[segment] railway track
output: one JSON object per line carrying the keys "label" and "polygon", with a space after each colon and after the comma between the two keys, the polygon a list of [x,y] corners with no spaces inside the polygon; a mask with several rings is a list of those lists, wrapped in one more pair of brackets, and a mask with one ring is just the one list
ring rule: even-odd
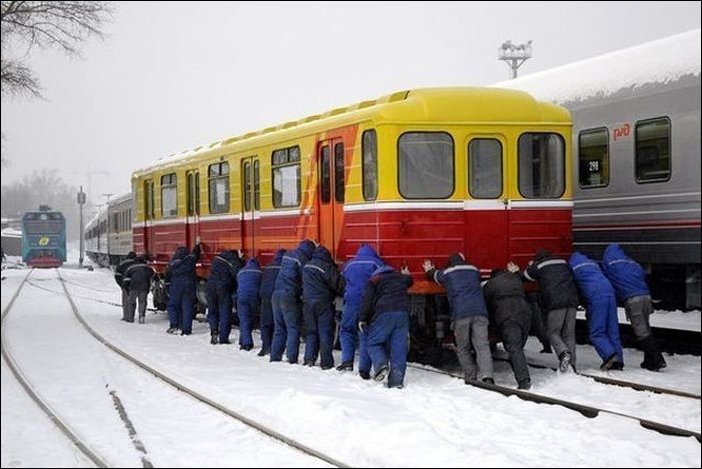
{"label": "railway track", "polygon": [[342,462],[293,438],[283,434],[220,403],[201,393],[184,383],[163,373],[113,344],[91,327],[83,317],[75,304],[63,278],[59,271],[58,275],[65,294],[71,306],[74,316],[89,333],[99,342],[128,361],[158,378],[162,381],[187,394],[198,401],[223,414],[238,421],[270,438],[278,441],[300,452],[336,467],[350,467]]}
{"label": "railway track", "polygon": [[[530,391],[519,390],[503,386],[484,383],[477,381],[472,381],[467,383],[472,386],[501,394],[505,396],[516,396],[523,400],[543,404],[558,405],[575,411],[589,418],[597,417],[601,413],[613,415],[637,421],[642,427],[662,434],[686,437],[692,436],[696,438],[698,442],[702,442],[702,435],[698,432],[657,422],[620,412],[583,404],[558,398],[547,396]],[[414,364],[408,363],[408,367],[431,373],[440,374],[457,378],[463,380],[463,376],[461,373],[451,372]]]}
{"label": "railway track", "polygon": [[6,333],[7,329],[4,324],[6,318],[23,289],[32,273],[34,269],[31,269],[24,278],[8,304],[3,310],[2,315],[2,321],[3,325],[1,335],[1,340],[2,356],[11,371],[21,386],[30,398],[53,423],[60,432],[84,455],[98,467],[108,467],[106,459],[97,452],[72,429],[34,389],[30,383],[25,377],[9,349],[6,343]]}

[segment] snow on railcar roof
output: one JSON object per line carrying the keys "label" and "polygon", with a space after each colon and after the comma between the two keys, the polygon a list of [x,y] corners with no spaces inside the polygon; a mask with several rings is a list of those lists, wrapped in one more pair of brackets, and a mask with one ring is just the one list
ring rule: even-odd
{"label": "snow on railcar roof", "polygon": [[699,77],[701,64],[700,28],[690,31],[622,50],[602,55],[510,80],[497,83],[490,86],[527,91],[537,99],[549,101],[566,106],[594,98],[603,99],[626,90],[635,90],[649,84],[660,84],[671,83],[686,77]]}

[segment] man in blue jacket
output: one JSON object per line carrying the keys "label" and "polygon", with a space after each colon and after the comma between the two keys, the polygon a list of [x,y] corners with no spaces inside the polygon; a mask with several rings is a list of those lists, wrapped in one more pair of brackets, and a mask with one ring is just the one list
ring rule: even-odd
{"label": "man in blue jacket", "polygon": [[[367,333],[367,349],[375,371],[374,380],[381,382],[388,376],[388,388],[402,388],[406,369],[406,362],[408,347],[410,297],[407,290],[414,283],[407,267],[403,266],[401,273],[396,271],[392,267],[385,265],[376,270],[367,284],[363,294],[358,325],[359,330]],[[388,361],[388,350],[390,356]]]}
{"label": "man in blue jacket", "polygon": [[262,347],[257,356],[264,356],[270,353],[274,329],[273,311],[271,302],[276,280],[278,276],[282,259],[286,249],[279,249],[275,252],[271,261],[263,269],[259,294],[260,298],[260,329],[261,333]]}
{"label": "man in blue jacket", "polygon": [[653,311],[651,296],[645,278],[645,273],[641,265],[627,256],[618,244],[612,243],[606,249],[603,256],[603,269],[605,274],[614,288],[618,300],[624,304],[626,315],[639,342],[644,351],[644,359],[640,366],[651,371],[657,371],[666,367],[666,363],[652,334],[649,318]]}
{"label": "man in blue jacket", "polygon": [[168,304],[167,308],[170,325],[166,332],[173,334],[190,335],[192,331],[192,324],[196,285],[196,264],[202,251],[198,242],[193,248],[190,254],[185,246],[179,246],[175,251],[167,267],[165,275],[166,283],[170,283]]}
{"label": "man in blue jacket", "polygon": [[622,348],[619,333],[619,325],[615,292],[611,284],[602,272],[597,263],[579,252],[574,252],[571,256],[569,263],[582,298],[585,302],[589,332],[589,338],[603,362],[600,368],[604,370],[622,370],[624,365]]}
{"label": "man in blue jacket", "polygon": [[237,312],[239,319],[240,332],[239,339],[240,350],[250,351],[253,347],[252,329],[253,321],[258,314],[259,304],[259,291],[262,273],[258,261],[254,258],[248,261],[244,268],[239,271],[237,275]]}
{"label": "man in blue jacket", "polygon": [[308,366],[314,366],[318,350],[320,355],[320,367],[324,370],[332,368],[334,364],[332,352],[334,333],[334,301],[337,295],[341,296],[344,292],[344,280],[326,247],[318,245],[315,249],[311,260],[304,266],[302,275],[303,285],[303,314],[307,328],[307,333],[304,356],[304,364]]}
{"label": "man in blue jacket", "polygon": [[211,267],[206,287],[206,292],[208,304],[208,320],[211,336],[211,344],[229,344],[229,337],[231,329],[232,295],[236,288],[236,276],[243,265],[240,252],[236,250],[224,250],[214,257]]}
{"label": "man in blue jacket", "polygon": [[[488,335],[488,314],[481,286],[480,273],[477,267],[466,262],[463,253],[454,253],[449,258],[446,269],[437,271],[429,259],[425,260],[423,266],[427,277],[446,288],[446,292],[450,307],[452,324],[457,344],[456,353],[461,366],[466,384],[479,378],[483,382],[494,385],[493,366]],[[472,354],[474,350],[477,360],[477,370],[475,360]]]}
{"label": "man in blue jacket", "polygon": [[345,281],[344,302],[340,325],[341,363],[337,368],[338,371],[353,371],[354,357],[357,341],[359,345],[359,375],[364,379],[370,379],[371,361],[366,349],[366,332],[358,332],[358,325],[362,296],[365,288],[374,271],[385,265],[373,248],[367,244],[361,244],[355,256],[346,262],[342,270],[342,275]]}
{"label": "man in blue jacket", "polygon": [[281,263],[281,268],[276,282],[272,299],[274,318],[274,334],[270,358],[271,362],[281,361],[285,349],[289,364],[296,364],[298,360],[299,350],[300,326],[302,317],[301,297],[302,293],[302,269],[312,256],[315,246],[313,241],[306,239],[301,241],[296,249],[285,254]]}

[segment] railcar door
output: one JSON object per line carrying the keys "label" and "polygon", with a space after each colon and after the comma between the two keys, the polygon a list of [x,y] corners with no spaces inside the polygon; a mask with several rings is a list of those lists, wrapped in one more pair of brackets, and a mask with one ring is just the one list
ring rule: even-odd
{"label": "railcar door", "polygon": [[186,211],[186,242],[187,246],[193,246],[200,235],[199,225],[200,207],[200,194],[199,171],[196,170],[186,171],[187,210]]}
{"label": "railcar door", "polygon": [[[153,234],[154,227],[153,223],[155,211],[154,198],[154,182],[152,178],[144,182],[144,219],[143,234],[144,252],[147,253],[156,254],[154,248],[154,232]],[[98,245],[100,244],[99,235],[98,237]]]}
{"label": "railcar door", "polygon": [[318,165],[318,212],[319,240],[329,251],[335,257],[338,247],[343,220],[343,207],[345,199],[345,150],[343,141],[340,137],[319,142],[317,157]]}
{"label": "railcar door", "polygon": [[241,211],[242,241],[242,248],[246,255],[250,258],[256,257],[258,253],[257,232],[257,219],[260,208],[260,163],[257,155],[243,159],[240,173],[241,177],[242,198]]}
{"label": "railcar door", "polygon": [[508,192],[505,181],[509,172],[506,165],[505,152],[506,144],[501,136],[482,135],[468,138],[467,153],[468,198],[464,209],[466,230],[465,248],[471,263],[479,267],[485,275],[491,269],[505,266],[509,258],[509,242],[510,238],[508,216]]}

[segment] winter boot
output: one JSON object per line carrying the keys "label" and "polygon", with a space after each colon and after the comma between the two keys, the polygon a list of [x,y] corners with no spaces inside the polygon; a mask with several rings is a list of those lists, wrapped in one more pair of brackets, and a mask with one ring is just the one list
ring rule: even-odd
{"label": "winter boot", "polygon": [[210,342],[213,346],[214,345],[218,344],[219,340],[218,339],[218,333],[216,332],[211,332],[211,338]]}
{"label": "winter boot", "polygon": [[382,366],[375,374],[373,378],[376,382],[382,382],[386,378],[389,373],[389,367],[387,366]]}
{"label": "winter boot", "polygon": [[518,382],[518,389],[523,390],[530,390],[531,386],[531,383],[529,378],[527,378]]}
{"label": "winter boot", "polygon": [[351,361],[346,361],[348,362],[343,362],[338,366],[336,368],[337,371],[353,371],[353,362]]}
{"label": "winter boot", "polygon": [[567,349],[559,354],[559,366],[558,368],[561,373],[566,373],[570,364],[571,356],[570,352]]}
{"label": "winter boot", "polygon": [[644,351],[644,360],[640,366],[645,369],[656,372],[663,368],[665,368],[667,365],[653,336],[649,335],[641,340],[641,345]]}

